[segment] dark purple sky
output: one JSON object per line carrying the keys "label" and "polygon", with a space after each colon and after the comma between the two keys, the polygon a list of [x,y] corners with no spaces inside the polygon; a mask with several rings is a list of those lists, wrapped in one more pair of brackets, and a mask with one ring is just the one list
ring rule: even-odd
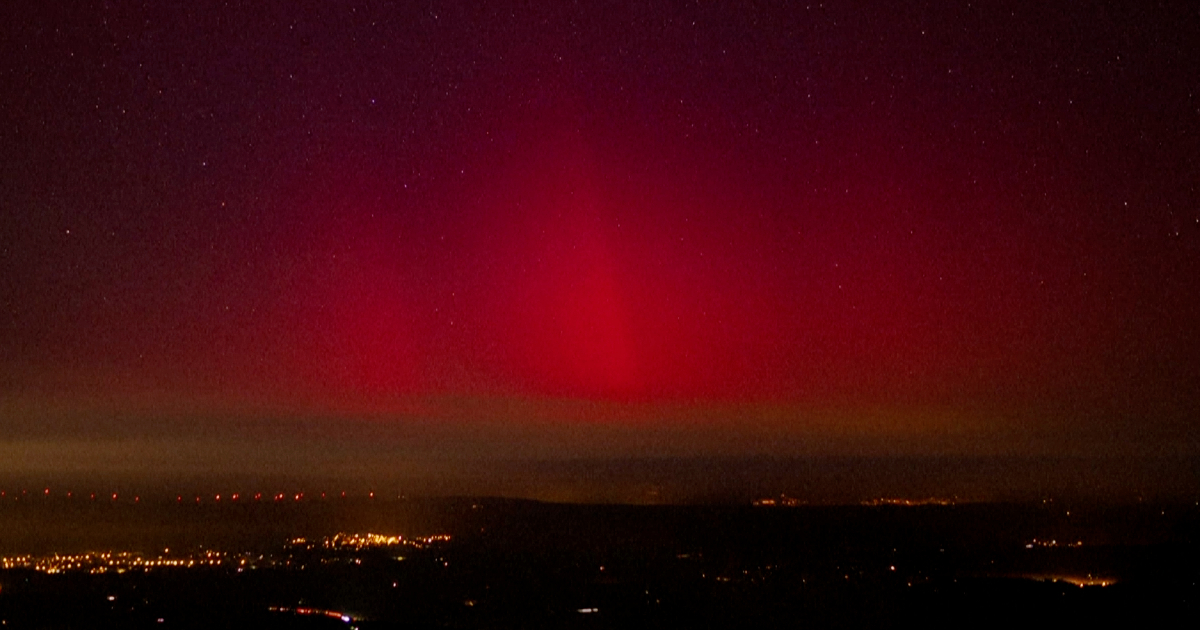
{"label": "dark purple sky", "polygon": [[1200,429],[1200,11],[1194,3],[688,3],[528,2],[465,10],[456,3],[267,2],[235,3],[16,2],[0,8],[0,450],[7,474],[101,471],[388,475],[497,460],[834,454],[1195,457]]}

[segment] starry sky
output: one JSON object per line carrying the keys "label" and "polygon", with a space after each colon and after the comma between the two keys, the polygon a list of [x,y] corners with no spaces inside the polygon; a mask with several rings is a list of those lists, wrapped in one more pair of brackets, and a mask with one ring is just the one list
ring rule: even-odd
{"label": "starry sky", "polygon": [[1195,3],[587,2],[212,2],[9,2],[0,11],[0,453],[0,474],[213,472],[434,478],[452,469],[488,474],[490,464],[600,459],[848,456],[1187,458],[1200,454],[1200,16]]}

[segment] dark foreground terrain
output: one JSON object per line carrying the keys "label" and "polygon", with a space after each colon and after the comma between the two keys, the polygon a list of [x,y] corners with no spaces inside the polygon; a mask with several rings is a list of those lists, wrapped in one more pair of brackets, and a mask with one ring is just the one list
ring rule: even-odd
{"label": "dark foreground terrain", "polygon": [[[1065,506],[1057,503],[948,505],[643,507],[562,505],[492,499],[296,505],[3,506],[0,521],[11,568],[0,572],[0,618],[8,628],[206,628],[229,627],[338,628],[653,628],[958,626],[992,625],[1175,624],[1200,612],[1200,507],[1189,505]],[[141,545],[146,564],[164,557],[150,545],[181,544],[167,558],[221,558],[217,564],[136,568],[115,564],[103,574],[61,565],[33,566],[83,549],[66,539],[75,526],[92,549],[106,535],[115,548]],[[383,534],[450,536],[424,544],[330,544],[326,535],[357,529]],[[40,547],[17,557],[12,540]],[[214,535],[208,547],[201,546],[206,530]],[[304,543],[280,535],[291,529]]]}

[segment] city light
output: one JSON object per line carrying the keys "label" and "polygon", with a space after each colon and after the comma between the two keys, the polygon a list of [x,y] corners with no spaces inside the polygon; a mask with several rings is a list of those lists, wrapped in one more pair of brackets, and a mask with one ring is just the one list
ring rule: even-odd
{"label": "city light", "polygon": [[[273,567],[293,567],[293,552],[300,550],[356,553],[380,548],[406,547],[421,549],[452,540],[447,534],[412,537],[371,533],[339,533],[332,536],[314,540],[299,537],[288,540],[283,553],[269,554],[246,552],[231,552],[209,549],[173,554],[166,547],[160,554],[147,554],[131,551],[96,551],[74,554],[15,555],[0,558],[0,570],[24,569],[49,574],[76,572],[96,574],[138,571],[147,572],[158,569],[183,569],[235,567],[239,570]],[[336,556],[322,561],[338,561],[344,559]],[[398,562],[404,558],[394,557]]]}

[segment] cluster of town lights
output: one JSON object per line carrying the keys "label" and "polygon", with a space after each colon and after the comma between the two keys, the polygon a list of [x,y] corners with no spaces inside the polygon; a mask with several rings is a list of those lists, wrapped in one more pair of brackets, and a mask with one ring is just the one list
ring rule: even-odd
{"label": "cluster of town lights", "polygon": [[[276,555],[245,552],[233,554],[211,549],[172,555],[168,547],[158,554],[147,554],[129,551],[90,552],[75,554],[20,555],[0,558],[0,569],[7,570],[25,569],[50,574],[72,572],[103,573],[124,573],[128,571],[149,571],[162,568],[183,568],[230,567],[238,570],[277,566],[291,566],[293,557],[288,553]],[[312,541],[302,538],[291,539],[288,546],[292,548],[320,549],[352,552],[399,546],[423,549],[435,544],[449,541],[451,536],[444,534],[416,537],[368,533],[340,533]]]}
{"label": "cluster of town lights", "polygon": [[[175,557],[164,555],[170,551],[165,549],[163,555],[148,556],[135,552],[89,552],[78,554],[50,554],[41,556],[27,555],[0,558],[0,567],[6,570],[25,569],[51,574],[70,572],[85,572],[94,574],[109,573],[124,573],[128,571],[148,571],[159,568],[191,568],[223,566],[227,561],[227,554],[212,550]],[[243,557],[239,563],[244,566],[247,560]]]}
{"label": "cluster of town lights", "polygon": [[[202,503],[210,500],[217,503],[223,502],[243,502],[249,500],[260,502],[265,500],[278,502],[291,501],[297,502],[316,497],[302,492],[282,492],[270,493],[256,492],[252,494],[237,492],[231,493],[177,493],[174,500],[178,503]],[[141,496],[137,494],[122,494],[118,492],[88,492],[78,494],[71,490],[55,493],[47,486],[40,494],[35,491],[32,495],[25,489],[14,491],[0,490],[0,500],[27,501],[39,497],[43,499],[68,499],[85,498],[90,501],[105,500],[112,502],[141,502]],[[322,500],[330,498],[361,498],[376,499],[376,494],[373,490],[362,494],[355,494],[342,491],[338,493],[320,492],[318,496]],[[403,498],[403,494],[396,497]]]}

